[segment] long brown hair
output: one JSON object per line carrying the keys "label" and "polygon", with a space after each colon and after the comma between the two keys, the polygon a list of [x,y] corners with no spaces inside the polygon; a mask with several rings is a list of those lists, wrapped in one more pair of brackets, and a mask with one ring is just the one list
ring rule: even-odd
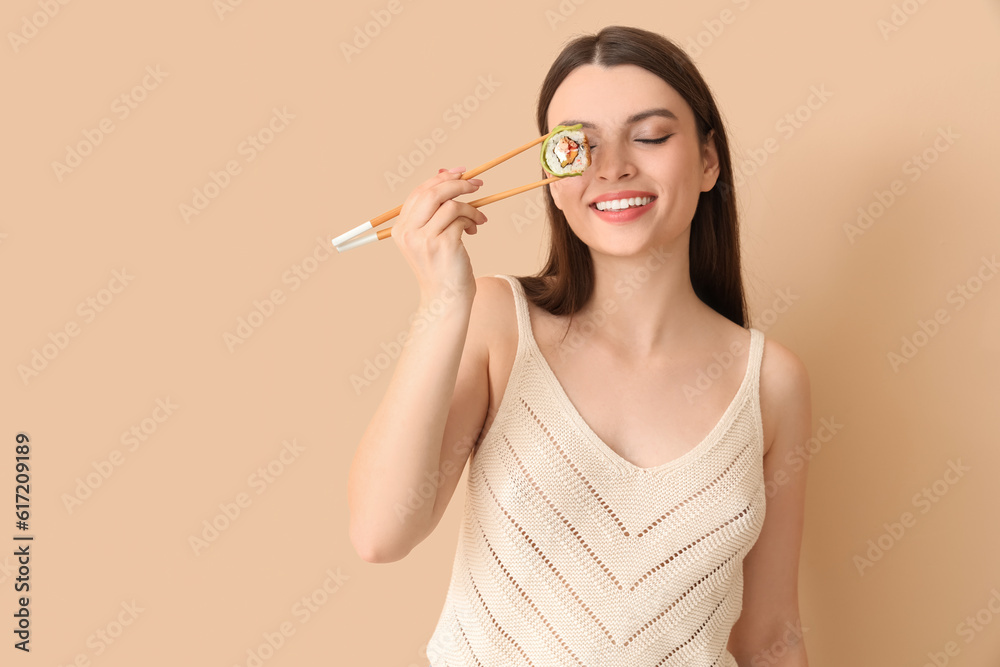
{"label": "long brown hair", "polygon": [[[662,79],[682,96],[693,110],[700,144],[705,147],[709,133],[713,131],[719,160],[720,172],[715,186],[707,192],[701,192],[691,226],[689,249],[690,277],[695,294],[708,306],[742,327],[746,327],[746,303],[741,276],[737,207],[729,147],[722,119],[708,86],[686,53],[668,39],[658,34],[633,27],[609,26],[595,34],[577,37],[564,48],[551,66],[541,87],[537,109],[537,121],[540,134],[548,133],[547,112],[555,91],[570,72],[580,65],[594,64],[606,67],[629,64],[644,68]],[[550,245],[547,264],[535,276],[518,276],[526,295],[533,303],[554,315],[573,315],[585,305],[592,295],[594,283],[593,263],[589,248],[571,229],[563,212],[555,206],[548,184],[544,188],[550,228]]]}

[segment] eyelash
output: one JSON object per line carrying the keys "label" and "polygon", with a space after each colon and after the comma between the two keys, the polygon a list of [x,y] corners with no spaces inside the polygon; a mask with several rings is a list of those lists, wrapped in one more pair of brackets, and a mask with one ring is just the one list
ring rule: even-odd
{"label": "eyelash", "polygon": [[647,140],[636,140],[642,143],[655,144],[661,144],[665,142],[671,135],[669,134],[657,139]]}
{"label": "eyelash", "polygon": [[[641,143],[652,144],[663,144],[673,134],[669,134],[660,138],[654,139],[637,139],[636,141]],[[591,151],[596,148],[596,144],[590,144]]]}

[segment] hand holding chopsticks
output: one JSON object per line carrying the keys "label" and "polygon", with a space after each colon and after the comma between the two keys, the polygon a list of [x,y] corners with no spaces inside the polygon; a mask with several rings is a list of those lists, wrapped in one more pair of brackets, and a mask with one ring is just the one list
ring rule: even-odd
{"label": "hand holding chopsticks", "polygon": [[[577,126],[567,127],[558,125],[553,131],[463,174],[460,179],[467,180],[540,143],[545,142],[542,153],[542,163],[545,170],[555,175],[548,178],[469,202],[472,207],[479,207],[542,186],[568,176],[579,175],[589,164],[589,148],[586,143],[586,138]],[[334,238],[333,243],[340,252],[378,240],[388,238],[391,234],[391,228],[368,234],[364,233],[399,215],[402,204]],[[555,138],[559,137],[558,146],[547,140]],[[569,169],[560,174],[568,165]]]}

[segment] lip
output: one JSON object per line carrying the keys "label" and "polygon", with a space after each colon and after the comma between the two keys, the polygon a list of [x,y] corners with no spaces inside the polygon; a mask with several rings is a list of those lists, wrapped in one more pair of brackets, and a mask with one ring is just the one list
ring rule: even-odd
{"label": "lip", "polygon": [[[589,208],[600,218],[604,221],[611,224],[625,224],[633,221],[641,216],[651,208],[658,198],[655,194],[645,191],[627,190],[603,194],[597,197],[590,203]],[[596,202],[629,198],[649,197],[653,198],[647,205],[632,207],[622,210],[609,210],[601,211],[596,208]]]}

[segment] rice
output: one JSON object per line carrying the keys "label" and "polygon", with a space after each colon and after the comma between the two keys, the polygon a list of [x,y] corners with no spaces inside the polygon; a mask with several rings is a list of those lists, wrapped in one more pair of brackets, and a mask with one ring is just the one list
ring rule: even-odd
{"label": "rice", "polygon": [[541,155],[542,165],[546,172],[554,176],[562,177],[580,175],[590,164],[590,151],[586,136],[582,130],[582,124],[571,126],[556,126],[543,143]]}

